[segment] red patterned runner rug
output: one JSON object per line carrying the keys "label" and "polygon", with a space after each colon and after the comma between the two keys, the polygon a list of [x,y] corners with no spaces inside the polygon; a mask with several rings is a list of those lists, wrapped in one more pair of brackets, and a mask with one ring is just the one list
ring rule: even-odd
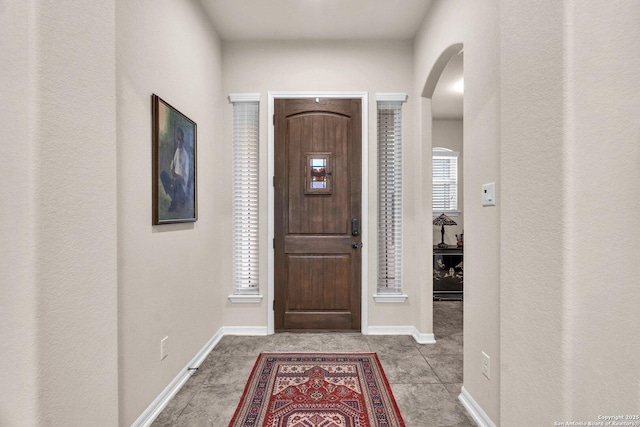
{"label": "red patterned runner rug", "polygon": [[258,358],[229,427],[401,427],[405,426],[376,353],[262,353]]}

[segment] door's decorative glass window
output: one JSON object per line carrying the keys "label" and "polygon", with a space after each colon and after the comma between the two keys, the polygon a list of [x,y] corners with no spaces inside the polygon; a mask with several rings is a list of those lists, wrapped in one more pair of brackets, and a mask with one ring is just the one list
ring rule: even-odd
{"label": "door's decorative glass window", "polygon": [[319,159],[313,158],[310,160],[311,174],[311,188],[326,188],[327,181],[326,180],[326,159]]}
{"label": "door's decorative glass window", "polygon": [[332,157],[331,153],[326,153],[307,153],[305,157],[306,158],[305,171],[305,194],[331,194],[331,184],[332,180],[331,163]]}

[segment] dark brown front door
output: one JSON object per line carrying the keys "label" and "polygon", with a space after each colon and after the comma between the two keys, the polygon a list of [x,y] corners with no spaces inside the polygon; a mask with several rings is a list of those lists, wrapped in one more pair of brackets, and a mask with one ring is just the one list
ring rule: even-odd
{"label": "dark brown front door", "polygon": [[275,99],[275,274],[275,330],[360,330],[361,292],[361,100],[347,99]]}

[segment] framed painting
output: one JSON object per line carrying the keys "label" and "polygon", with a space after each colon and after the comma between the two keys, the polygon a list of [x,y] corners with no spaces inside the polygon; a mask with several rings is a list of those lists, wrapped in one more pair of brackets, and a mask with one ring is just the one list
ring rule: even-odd
{"label": "framed painting", "polygon": [[153,93],[152,98],[152,175],[153,210],[152,217],[153,225],[183,222],[195,222],[197,218],[197,158],[196,154],[197,140],[197,124],[158,96]]}

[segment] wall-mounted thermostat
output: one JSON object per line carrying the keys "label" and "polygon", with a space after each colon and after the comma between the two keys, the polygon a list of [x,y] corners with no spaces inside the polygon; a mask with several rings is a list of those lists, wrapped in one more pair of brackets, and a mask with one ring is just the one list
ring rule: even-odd
{"label": "wall-mounted thermostat", "polygon": [[496,206],[496,198],[495,183],[482,184],[482,206]]}

